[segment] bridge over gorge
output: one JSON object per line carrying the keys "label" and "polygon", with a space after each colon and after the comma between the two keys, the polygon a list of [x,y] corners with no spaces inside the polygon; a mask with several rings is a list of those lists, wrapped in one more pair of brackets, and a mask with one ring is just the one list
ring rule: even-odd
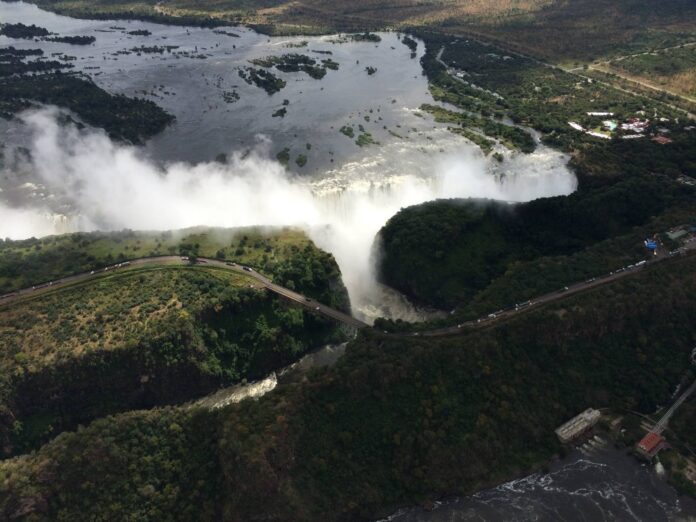
{"label": "bridge over gorge", "polygon": [[[9,305],[19,301],[69,286],[88,282],[107,273],[138,267],[144,268],[158,266],[208,266],[233,271],[253,279],[263,287],[272,292],[310,311],[338,321],[348,328],[360,330],[372,326],[357,318],[275,283],[270,279],[252,268],[229,261],[206,258],[190,259],[184,256],[159,256],[131,260],[86,272],[61,278],[5,294],[0,296],[0,307]],[[397,332],[389,335],[431,337],[455,335],[477,328],[487,327],[545,304],[596,288],[603,285],[640,272],[652,265],[687,256],[696,258],[696,240],[688,246],[665,255],[645,260],[581,282],[569,285],[558,290],[545,294],[477,319],[468,321],[452,326],[410,333]]]}
{"label": "bridge over gorge", "polygon": [[696,379],[674,402],[650,430],[636,446],[637,451],[646,458],[651,459],[662,449],[666,446],[666,442],[662,434],[667,427],[669,421],[675,412],[696,389]]}
{"label": "bridge over gorge", "polygon": [[253,279],[267,290],[287,299],[308,310],[335,320],[351,328],[361,329],[370,325],[341,311],[323,304],[311,298],[274,283],[268,278],[250,267],[230,262],[221,261],[216,259],[202,258],[190,259],[184,256],[160,256],[156,257],[141,258],[119,263],[98,269],[54,280],[23,289],[0,296],[0,307],[28,298],[76,284],[84,283],[108,273],[116,271],[123,271],[129,268],[138,267],[142,268],[158,266],[208,266],[236,272]]}

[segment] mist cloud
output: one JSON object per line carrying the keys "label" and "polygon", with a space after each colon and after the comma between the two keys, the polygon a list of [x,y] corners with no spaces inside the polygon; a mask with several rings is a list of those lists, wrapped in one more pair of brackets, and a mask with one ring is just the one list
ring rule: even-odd
{"label": "mist cloud", "polygon": [[[172,164],[162,168],[144,156],[141,149],[114,144],[102,132],[79,132],[72,127],[58,126],[54,111],[42,110],[25,114],[24,121],[34,130],[30,167],[47,191],[59,201],[68,201],[73,211],[68,221],[48,219],[49,211],[45,208],[12,209],[0,205],[0,236],[19,238],[72,230],[173,229],[202,225],[230,227],[260,225],[277,226],[294,225],[303,227],[320,247],[333,253],[340,265],[353,302],[359,306],[374,298],[374,277],[369,258],[374,236],[385,222],[401,208],[433,199],[448,197],[480,197],[519,201],[572,192],[575,188],[575,179],[556,152],[547,151],[531,156],[520,155],[506,161],[508,173],[499,177],[491,174],[491,163],[471,147],[462,146],[443,154],[422,154],[415,145],[396,142],[366,151],[364,158],[328,173],[318,180],[293,176],[271,157],[269,140],[260,137],[253,151],[231,153],[228,163]],[[458,139],[444,133],[442,140]]]}

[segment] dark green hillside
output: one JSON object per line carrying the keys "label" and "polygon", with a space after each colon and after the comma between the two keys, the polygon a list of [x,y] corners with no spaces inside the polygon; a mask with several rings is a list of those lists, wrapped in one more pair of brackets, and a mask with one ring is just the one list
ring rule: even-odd
{"label": "dark green hillside", "polygon": [[405,209],[390,219],[380,233],[380,245],[384,251],[379,272],[384,282],[417,299],[441,307],[451,307],[469,300],[517,263],[545,256],[570,255],[599,242],[627,232],[633,227],[644,224],[670,207],[682,204],[691,205],[694,200],[693,191],[661,176],[630,178],[603,189],[581,191],[566,197],[545,198],[522,204],[511,205],[481,200],[462,200],[436,201]]}
{"label": "dark green hillside", "polygon": [[[0,519],[7,520],[15,515],[18,520],[115,520],[166,521],[219,520],[222,483],[217,448],[217,425],[214,414],[177,408],[165,408],[148,411],[132,412],[102,419],[74,433],[60,436],[50,444],[54,456],[35,460],[30,456],[2,462],[0,483],[11,484],[23,491],[19,496],[9,495],[6,489],[0,493]],[[41,481],[52,476],[67,496],[48,496],[33,486],[34,481]],[[59,455],[70,456],[71,465],[53,457]],[[80,507],[74,502],[79,488]],[[62,499],[70,499],[72,506],[66,505]],[[94,508],[85,508],[89,502]]]}
{"label": "dark green hillside", "polygon": [[38,104],[49,104],[70,109],[80,116],[84,122],[104,129],[111,138],[138,143],[160,132],[173,121],[174,117],[149,100],[131,98],[106,92],[86,77],[57,73],[6,77],[0,81],[0,116],[7,118],[20,111]]}
{"label": "dark green hillside", "polygon": [[215,269],[170,267],[132,270],[7,306],[0,313],[0,438],[4,455],[28,450],[64,430],[114,412],[183,402],[245,379],[258,379],[297,360],[308,351],[327,343],[344,339],[334,323],[290,306],[261,289],[251,288],[254,280]]}
{"label": "dark green hillside", "polygon": [[[0,442],[4,455],[27,450],[65,430],[113,412],[182,402],[245,379],[256,379],[293,362],[311,349],[344,339],[336,324],[289,305],[258,287],[252,278],[203,266],[195,267],[130,268],[104,274],[98,279],[0,306]],[[26,287],[66,275],[93,270],[126,259],[168,254],[195,255],[231,259],[257,267],[282,285],[294,288],[338,309],[349,310],[349,300],[334,258],[317,248],[302,232],[292,229],[277,230],[196,228],[173,232],[134,232],[75,234],[0,243],[0,279],[7,290]]]}
{"label": "dark green hillside", "polygon": [[[199,520],[282,521],[368,520],[387,513],[403,503],[427,502],[440,494],[464,494],[537,468],[560,449],[552,429],[586,407],[616,407],[648,412],[667,399],[689,364],[689,355],[696,339],[696,264],[692,257],[665,262],[627,279],[520,316],[495,327],[451,338],[426,339],[368,334],[351,343],[345,357],[333,368],[311,372],[306,382],[287,385],[257,401],[247,401],[212,414],[159,410],[105,418],[78,432],[63,435],[32,455],[0,463],[0,511],[7,519],[21,513],[33,520],[88,518],[155,520],[187,520],[194,510]],[[220,505],[223,513],[215,513],[211,505]],[[190,444],[191,452],[179,449]]]}
{"label": "dark green hillside", "polygon": [[0,294],[42,283],[67,275],[91,271],[117,262],[143,257],[169,255],[200,256],[234,261],[254,267],[284,286],[296,289],[326,304],[342,310],[349,310],[349,304],[339,269],[332,255],[318,249],[301,230],[291,228],[275,229],[242,228],[230,229],[200,227],[175,231],[159,232],[134,231],[79,233],[15,241],[0,239]]}

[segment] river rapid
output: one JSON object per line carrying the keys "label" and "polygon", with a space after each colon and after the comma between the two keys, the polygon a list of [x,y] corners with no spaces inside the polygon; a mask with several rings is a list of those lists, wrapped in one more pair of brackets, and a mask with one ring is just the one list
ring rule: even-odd
{"label": "river rapid", "polygon": [[[438,198],[485,197],[507,201],[522,201],[574,192],[577,180],[567,166],[568,157],[542,145],[530,156],[498,148],[505,160],[497,162],[417,109],[423,103],[434,103],[418,61],[425,49],[420,41],[414,59],[396,33],[380,33],[381,42],[352,42],[340,36],[270,38],[243,27],[203,28],[160,25],[137,21],[79,20],[50,13],[24,2],[0,3],[0,22],[37,24],[63,36],[78,35],[95,36],[96,44],[84,46],[0,37],[0,46],[43,49],[47,58],[67,60],[109,92],[151,99],[177,117],[175,123],[140,148],[112,142],[98,129],[79,130],[57,124],[57,111],[49,108],[0,122],[0,236],[18,238],[78,230],[134,228],[161,229],[191,226],[297,225],[303,227],[318,245],[336,256],[349,290],[354,312],[368,321],[380,315],[417,321],[430,315],[375,282],[373,240],[380,227],[402,207]],[[395,521],[534,520],[670,520],[696,512],[692,502],[684,500],[646,468],[614,450],[604,447],[579,450],[544,474],[516,480],[466,498],[440,503],[435,510],[405,509],[388,518]],[[239,78],[239,71],[251,59],[294,52],[338,62],[339,68],[317,81],[302,73],[277,73],[288,85],[273,96]],[[334,363],[345,347],[328,347],[275,376],[207,398],[210,408],[262,395],[310,367]],[[361,147],[338,130],[345,125],[362,126],[379,144]],[[141,46],[171,46],[163,54],[137,51]],[[291,159],[286,169],[274,157],[286,147]],[[308,158],[303,168],[295,161],[301,153]],[[285,117],[272,115],[285,106]],[[148,31],[148,35],[128,34],[134,30]],[[370,76],[365,67],[377,68]]]}
{"label": "river rapid", "polygon": [[[438,502],[429,510],[416,507],[404,508],[377,522],[603,522],[628,521],[637,522],[696,521],[696,499],[679,495],[664,479],[664,474],[657,471],[657,467],[640,462],[623,450],[614,449],[612,442],[603,436],[597,435],[574,448],[567,457],[551,463],[547,473],[537,473],[510,481],[467,497],[452,498]],[[278,386],[300,381],[305,372],[314,368],[334,365],[345,352],[346,344],[330,345],[307,355],[292,365],[257,382],[230,387],[194,402],[195,406],[215,409],[247,399],[255,399],[273,390]]]}
{"label": "river rapid", "polygon": [[681,497],[648,465],[642,464],[624,452],[612,448],[609,442],[598,437],[575,450],[566,458],[552,464],[548,473],[541,473],[508,482],[468,497],[457,498],[437,503],[433,510],[428,511],[418,508],[404,509],[379,522],[473,522],[484,521],[597,522],[629,521],[640,522],[681,521],[696,520],[696,501],[688,497]]}
{"label": "river rapid", "polygon": [[[100,130],[78,131],[55,124],[57,112],[26,114],[12,121],[0,120],[4,161],[0,169],[0,236],[16,238],[77,230],[108,229],[157,229],[193,226],[297,225],[304,228],[318,245],[336,256],[356,313],[369,322],[379,315],[420,321],[431,314],[375,283],[373,241],[381,226],[401,208],[442,197],[483,197],[514,202],[573,192],[577,181],[567,166],[568,157],[541,144],[534,154],[524,155],[499,147],[505,161],[493,160],[468,141],[453,134],[417,108],[423,103],[434,103],[418,60],[425,50],[420,41],[414,58],[397,33],[380,33],[381,42],[352,42],[344,36],[270,38],[243,27],[210,29],[161,25],[136,21],[79,20],[50,13],[24,2],[0,3],[0,20],[40,25],[57,34],[95,36],[96,43],[86,46],[0,37],[0,45],[42,49],[48,59],[65,59],[109,92],[149,98],[177,117],[174,124],[139,148],[110,142]],[[318,81],[301,72],[275,72],[287,85],[273,96],[241,79],[238,72],[252,59],[298,52],[319,60],[328,57],[340,65]],[[356,137],[363,128],[378,143],[362,147],[338,130],[352,124]],[[291,161],[285,168],[274,159],[277,153],[287,147]],[[170,46],[164,53],[137,51],[143,47]],[[302,168],[295,160],[302,154],[308,159]],[[284,117],[272,116],[280,108],[288,109]],[[147,30],[148,36],[129,33]],[[368,75],[367,65],[377,70]]]}

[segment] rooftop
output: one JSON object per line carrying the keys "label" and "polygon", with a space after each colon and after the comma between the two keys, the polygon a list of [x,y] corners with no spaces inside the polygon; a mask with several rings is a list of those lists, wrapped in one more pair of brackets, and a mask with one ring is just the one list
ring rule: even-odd
{"label": "rooftop", "polygon": [[579,414],[568,421],[554,431],[562,442],[568,442],[584,432],[588,429],[595,425],[601,416],[601,413],[597,410],[590,408]]}
{"label": "rooftop", "polygon": [[653,432],[648,432],[638,444],[638,449],[648,456],[654,456],[661,448],[665,440],[662,436],[658,434]]}

